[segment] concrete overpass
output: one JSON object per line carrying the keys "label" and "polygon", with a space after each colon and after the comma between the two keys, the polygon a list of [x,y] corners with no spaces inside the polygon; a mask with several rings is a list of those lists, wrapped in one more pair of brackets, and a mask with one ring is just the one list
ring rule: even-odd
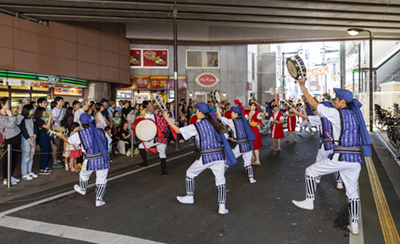
{"label": "concrete overpass", "polygon": [[[400,40],[400,0],[332,0],[328,1],[304,0],[245,0],[178,0],[178,34],[179,44],[202,45],[224,45],[272,43],[298,41],[349,40],[367,38],[366,33],[362,33],[356,38],[349,36],[346,31],[348,27],[357,27],[371,30],[375,39],[383,39]],[[0,0],[0,9],[38,20],[84,22],[102,22],[106,23],[115,22],[126,24],[126,35],[133,43],[144,43],[167,44],[172,43],[172,15],[173,1],[159,0],[132,1],[120,0]]]}

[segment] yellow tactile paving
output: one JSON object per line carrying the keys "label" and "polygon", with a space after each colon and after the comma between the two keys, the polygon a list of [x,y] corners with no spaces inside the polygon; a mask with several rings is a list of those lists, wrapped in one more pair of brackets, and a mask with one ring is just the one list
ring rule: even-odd
{"label": "yellow tactile paving", "polygon": [[384,238],[386,244],[400,244],[400,238],[387,202],[374,165],[371,157],[365,157],[365,160],[367,168],[370,181],[375,203],[376,205],[379,218]]}

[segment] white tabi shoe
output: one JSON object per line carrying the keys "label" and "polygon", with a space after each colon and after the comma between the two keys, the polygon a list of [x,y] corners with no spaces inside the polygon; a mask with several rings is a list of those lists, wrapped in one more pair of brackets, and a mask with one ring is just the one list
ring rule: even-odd
{"label": "white tabi shoe", "polygon": [[102,201],[97,201],[97,199],[95,203],[96,207],[100,207],[106,204],[106,202]]}
{"label": "white tabi shoe", "polygon": [[86,193],[86,191],[83,191],[79,185],[75,184],[74,186],[74,190],[80,194],[83,195],[87,194]]}
{"label": "white tabi shoe", "polygon": [[218,213],[222,215],[228,214],[229,213],[228,209],[225,208],[225,204],[219,204],[219,209]]}
{"label": "white tabi shoe", "polygon": [[306,199],[302,201],[300,201],[292,200],[292,203],[298,207],[306,210],[313,210],[314,208],[314,200],[310,199]]}
{"label": "white tabi shoe", "polygon": [[254,178],[250,178],[249,180],[251,184],[257,183],[256,182],[256,180]]}
{"label": "white tabi shoe", "polygon": [[192,196],[186,196],[180,197],[182,196],[177,196],[177,199],[180,203],[185,204],[193,204],[194,202],[194,197]]}
{"label": "white tabi shoe", "polygon": [[343,183],[337,183],[337,189],[341,190],[342,189],[344,188]]}
{"label": "white tabi shoe", "polygon": [[320,182],[320,177],[315,177],[315,180],[318,185]]}
{"label": "white tabi shoe", "polygon": [[351,222],[349,226],[348,224],[348,228],[353,235],[357,235],[359,234],[359,230],[358,223]]}

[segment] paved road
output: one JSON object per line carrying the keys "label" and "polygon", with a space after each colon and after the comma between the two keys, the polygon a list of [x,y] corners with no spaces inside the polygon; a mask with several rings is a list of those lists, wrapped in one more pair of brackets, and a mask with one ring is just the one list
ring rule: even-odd
{"label": "paved road", "polygon": [[[211,171],[206,171],[196,178],[195,205],[182,205],[176,200],[176,196],[185,194],[185,171],[197,156],[194,152],[180,158],[168,161],[168,177],[160,177],[160,166],[153,167],[109,181],[105,197],[106,205],[100,208],[94,208],[95,188],[90,188],[86,196],[73,193],[57,199],[8,214],[7,217],[17,217],[16,224],[33,225],[29,220],[50,224],[34,228],[30,231],[42,233],[43,229],[63,229],[59,225],[65,225],[63,237],[45,235],[8,228],[0,227],[0,237],[3,243],[80,243],[69,238],[73,230],[79,240],[80,234],[94,230],[99,231],[84,240],[91,242],[100,242],[101,237],[114,234],[118,237],[129,236],[164,243],[349,243],[347,201],[343,190],[337,190],[333,175],[324,176],[317,190],[314,212],[298,209],[291,203],[292,199],[302,200],[305,196],[304,179],[304,169],[314,162],[319,140],[303,132],[304,137],[298,137],[298,143],[282,142],[282,152],[276,152],[270,149],[271,142],[268,136],[263,136],[264,146],[260,154],[262,165],[253,167],[257,183],[253,185],[249,183],[241,160],[227,171],[227,207],[231,213],[224,216],[217,214],[217,192]],[[31,202],[0,205],[0,212],[24,205]],[[40,194],[45,194],[72,186],[67,185]],[[0,225],[4,226],[4,221],[0,221]]]}

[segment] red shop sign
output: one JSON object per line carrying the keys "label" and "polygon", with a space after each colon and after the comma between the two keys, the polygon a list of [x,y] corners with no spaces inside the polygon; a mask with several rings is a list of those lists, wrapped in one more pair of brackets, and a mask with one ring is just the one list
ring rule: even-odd
{"label": "red shop sign", "polygon": [[168,68],[168,51],[167,49],[163,50],[148,50],[144,49],[142,50],[143,54],[143,67],[152,68]]}
{"label": "red shop sign", "polygon": [[150,77],[148,76],[136,76],[134,77],[135,81],[135,88],[140,89],[150,89]]}
{"label": "red shop sign", "polygon": [[[178,89],[187,89],[187,83],[186,76],[178,76]],[[168,89],[174,89],[174,83],[173,76],[170,76],[169,79],[168,85]]]}
{"label": "red shop sign", "polygon": [[140,49],[131,49],[130,52],[130,65],[132,68],[137,67],[141,67],[143,62],[142,61],[142,50]]}
{"label": "red shop sign", "polygon": [[151,89],[167,89],[168,83],[168,76],[151,76]]}
{"label": "red shop sign", "polygon": [[203,87],[208,88],[216,86],[220,81],[219,77],[215,74],[207,72],[203,73],[201,73],[196,76],[195,79],[195,83],[200,86]]}

